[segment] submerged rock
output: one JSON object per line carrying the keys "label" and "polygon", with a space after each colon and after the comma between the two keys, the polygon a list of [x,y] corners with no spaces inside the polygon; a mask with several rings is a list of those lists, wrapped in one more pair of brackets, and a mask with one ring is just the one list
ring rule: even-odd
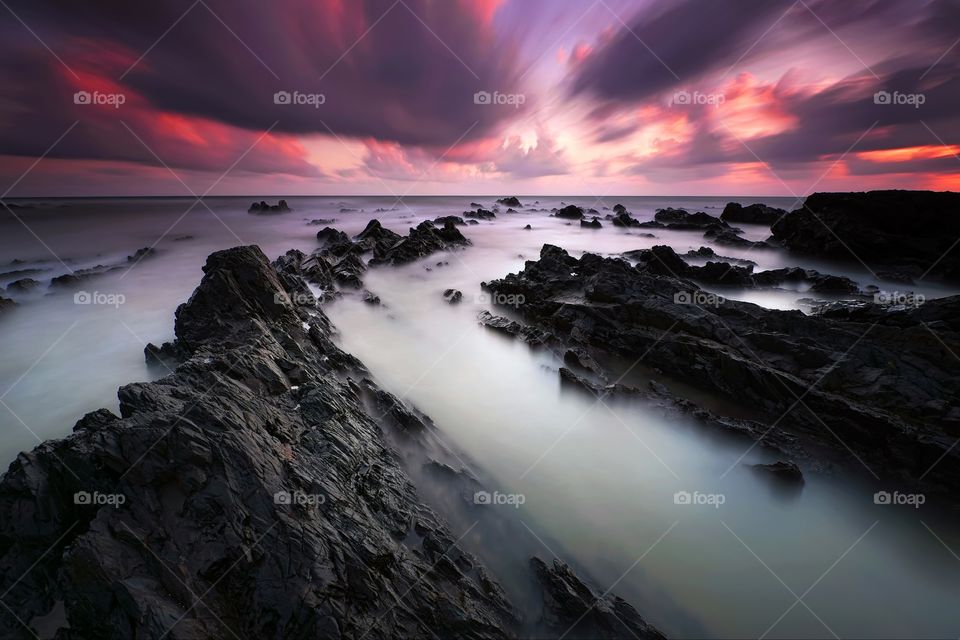
{"label": "submerged rock", "polygon": [[21,294],[25,294],[33,292],[41,286],[41,283],[31,278],[23,278],[7,284],[7,291]]}
{"label": "submerged rock", "polygon": [[583,228],[597,229],[601,229],[602,225],[600,221],[597,217],[593,217],[591,221],[581,220],[579,225]]}
{"label": "submerged rock", "polygon": [[0,297],[0,313],[8,312],[12,310],[18,306],[16,302],[11,299],[1,296]]}
{"label": "submerged rock", "polygon": [[479,207],[474,211],[465,211],[462,215],[466,218],[471,218],[489,220],[495,219],[497,217],[493,211],[487,210]]}
{"label": "submerged rock", "polygon": [[453,221],[447,220],[441,228],[436,228],[432,222],[425,221],[416,227],[411,229],[406,237],[401,237],[389,246],[385,243],[378,243],[373,250],[373,257],[370,261],[370,265],[389,264],[397,265],[407,263],[440,251],[450,250],[471,244],[469,240],[462,234]]}
{"label": "submerged rock", "polygon": [[521,207],[522,205],[518,198],[513,196],[498,199],[497,203],[510,207]]}

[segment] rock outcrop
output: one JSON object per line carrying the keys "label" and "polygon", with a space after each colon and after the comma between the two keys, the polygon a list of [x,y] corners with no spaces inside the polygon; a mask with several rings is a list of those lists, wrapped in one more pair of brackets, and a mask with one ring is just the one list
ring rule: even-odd
{"label": "rock outcrop", "polygon": [[[410,452],[443,451],[433,423],[369,381],[362,363],[333,345],[331,324],[321,309],[297,296],[307,286],[290,269],[301,257],[290,253],[273,267],[257,247],[239,247],[210,255],[199,288],[176,312],[175,371],[156,382],[128,384],[119,390],[120,416],[104,409],[83,416],[70,436],[19,455],[0,482],[0,583],[5,607],[0,612],[0,636],[30,638],[41,620],[57,629],[56,638],[394,638],[453,637],[487,639],[542,635],[544,630],[522,616],[481,563],[457,544],[458,535],[420,497],[396,444],[403,442]],[[598,596],[565,567],[549,568],[534,563],[532,576],[544,589],[543,626],[554,629],[585,609],[565,599],[567,591],[590,593],[598,611],[587,611],[584,627],[626,638],[636,633],[656,634],[627,604],[609,595]],[[618,631],[609,623],[615,612],[631,629]]]}
{"label": "rock outcrop", "polygon": [[745,206],[735,202],[729,202],[725,207],[720,217],[722,221],[729,222],[764,225],[769,226],[776,222],[787,213],[785,210],[758,203]]}
{"label": "rock outcrop", "polygon": [[665,261],[653,260],[634,266],[625,261],[588,254],[577,260],[558,247],[544,244],[539,261],[528,261],[523,271],[485,285],[499,299],[508,296],[525,301],[515,309],[530,325],[508,331],[515,334],[536,329],[551,334],[560,344],[604,351],[622,358],[639,358],[671,377],[740,402],[768,421],[770,436],[784,442],[790,456],[820,463],[833,462],[852,472],[863,472],[865,464],[871,473],[946,496],[960,488],[960,452],[953,446],[960,419],[960,362],[949,354],[960,352],[960,296],[929,301],[917,308],[874,315],[865,320],[853,313],[834,318],[805,316],[802,312],[769,310],[752,304],[723,299],[703,291],[685,277],[673,277],[663,264],[671,258],[664,247]]}
{"label": "rock outcrop", "polygon": [[929,276],[953,282],[960,281],[960,250],[952,246],[960,232],[960,193],[920,191],[872,191],[856,193],[816,193],[808,197],[801,208],[790,212],[771,228],[774,238],[792,252],[854,262],[861,260],[874,269],[896,272],[901,279],[921,276],[929,271]]}

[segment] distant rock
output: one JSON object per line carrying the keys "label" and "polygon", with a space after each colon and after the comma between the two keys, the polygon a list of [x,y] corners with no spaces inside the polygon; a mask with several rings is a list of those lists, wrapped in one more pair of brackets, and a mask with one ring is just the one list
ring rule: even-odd
{"label": "distant rock", "polygon": [[151,247],[145,247],[137,250],[133,255],[127,256],[126,261],[132,263],[137,263],[146,258],[156,256],[156,250]]}
{"label": "distant rock", "polygon": [[725,207],[720,217],[724,221],[770,226],[787,213],[785,210],[768,206],[760,203],[749,205],[745,207],[735,202],[729,202]]}
{"label": "distant rock", "polygon": [[581,220],[579,225],[583,228],[597,229],[601,229],[602,225],[598,217],[594,216],[591,221]]}
{"label": "distant rock", "polygon": [[292,211],[285,200],[279,200],[278,205],[270,205],[264,201],[256,202],[252,203],[248,210],[249,213],[259,214],[282,213]]}
{"label": "distant rock", "polygon": [[690,213],[683,209],[668,208],[656,210],[654,219],[655,221],[666,225],[668,229],[680,230],[687,230],[706,229],[715,227],[726,228],[730,226],[719,218],[703,212]]}
{"label": "distant rock", "polygon": [[31,278],[23,278],[10,283],[7,286],[7,291],[13,293],[26,294],[34,291],[41,286],[41,283]]}
{"label": "distant rock", "polygon": [[758,248],[762,249],[771,247],[766,241],[750,241],[738,235],[736,231],[730,228],[722,228],[714,227],[708,229],[704,234],[704,238],[710,240],[719,245],[741,248]]}
{"label": "distant rock", "polygon": [[443,298],[450,304],[455,304],[461,302],[463,295],[461,291],[453,289],[446,289],[443,294]]}
{"label": "distant rock", "polygon": [[613,217],[611,221],[614,226],[623,228],[640,227],[641,223],[637,220],[620,205],[616,205],[614,208],[621,207]]}
{"label": "distant rock", "polygon": [[12,310],[18,306],[16,302],[8,298],[0,296],[0,313],[4,313],[8,312]]}
{"label": "distant rock", "polygon": [[555,217],[566,219],[582,219],[584,215],[583,208],[570,204],[556,211]]}
{"label": "distant rock", "polygon": [[444,226],[447,222],[451,222],[456,225],[460,226],[464,226],[468,223],[461,217],[453,215],[444,216],[438,217],[433,220],[434,224],[441,226]]}
{"label": "distant rock", "polygon": [[495,212],[481,208],[479,208],[475,211],[465,211],[462,215],[466,218],[470,218],[487,220],[491,220],[496,218]]}
{"label": "distant rock", "polygon": [[532,228],[530,224],[528,224],[523,227],[524,230],[532,230]]}
{"label": "distant rock", "polygon": [[522,207],[522,205],[518,198],[513,196],[508,197],[497,199],[497,203],[510,207]]}

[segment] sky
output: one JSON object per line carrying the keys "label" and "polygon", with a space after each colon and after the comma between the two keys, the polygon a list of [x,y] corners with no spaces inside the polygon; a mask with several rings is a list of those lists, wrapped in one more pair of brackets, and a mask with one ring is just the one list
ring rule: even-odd
{"label": "sky", "polygon": [[768,195],[801,196],[817,191],[907,188],[960,190],[960,2],[951,0],[173,0],[2,0],[0,10],[0,184],[1,196],[186,195]]}

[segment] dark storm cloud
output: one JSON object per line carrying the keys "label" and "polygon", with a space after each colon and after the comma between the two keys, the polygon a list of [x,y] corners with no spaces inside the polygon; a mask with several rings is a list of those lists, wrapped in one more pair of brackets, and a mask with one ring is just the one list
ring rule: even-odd
{"label": "dark storm cloud", "polygon": [[[237,0],[132,3],[126,0],[68,1],[12,0],[9,6],[81,77],[79,81],[29,36],[23,26],[9,19],[1,30],[6,44],[0,44],[7,86],[15,79],[19,88],[0,105],[4,116],[18,115],[18,132],[4,141],[4,152],[42,153],[40,129],[54,130],[79,116],[68,108],[38,108],[42,101],[63,103],[62,89],[73,89],[92,73],[108,78],[145,102],[144,108],[202,118],[258,132],[277,122],[274,133],[328,134],[327,126],[341,136],[368,137],[443,148],[463,137],[467,140],[479,137],[516,113],[516,109],[473,103],[478,90],[510,92],[514,76],[510,46],[495,39],[482,3],[467,0],[394,2],[390,0],[289,0],[279,3]],[[325,96],[321,106],[276,104],[274,96],[277,91]]]}

